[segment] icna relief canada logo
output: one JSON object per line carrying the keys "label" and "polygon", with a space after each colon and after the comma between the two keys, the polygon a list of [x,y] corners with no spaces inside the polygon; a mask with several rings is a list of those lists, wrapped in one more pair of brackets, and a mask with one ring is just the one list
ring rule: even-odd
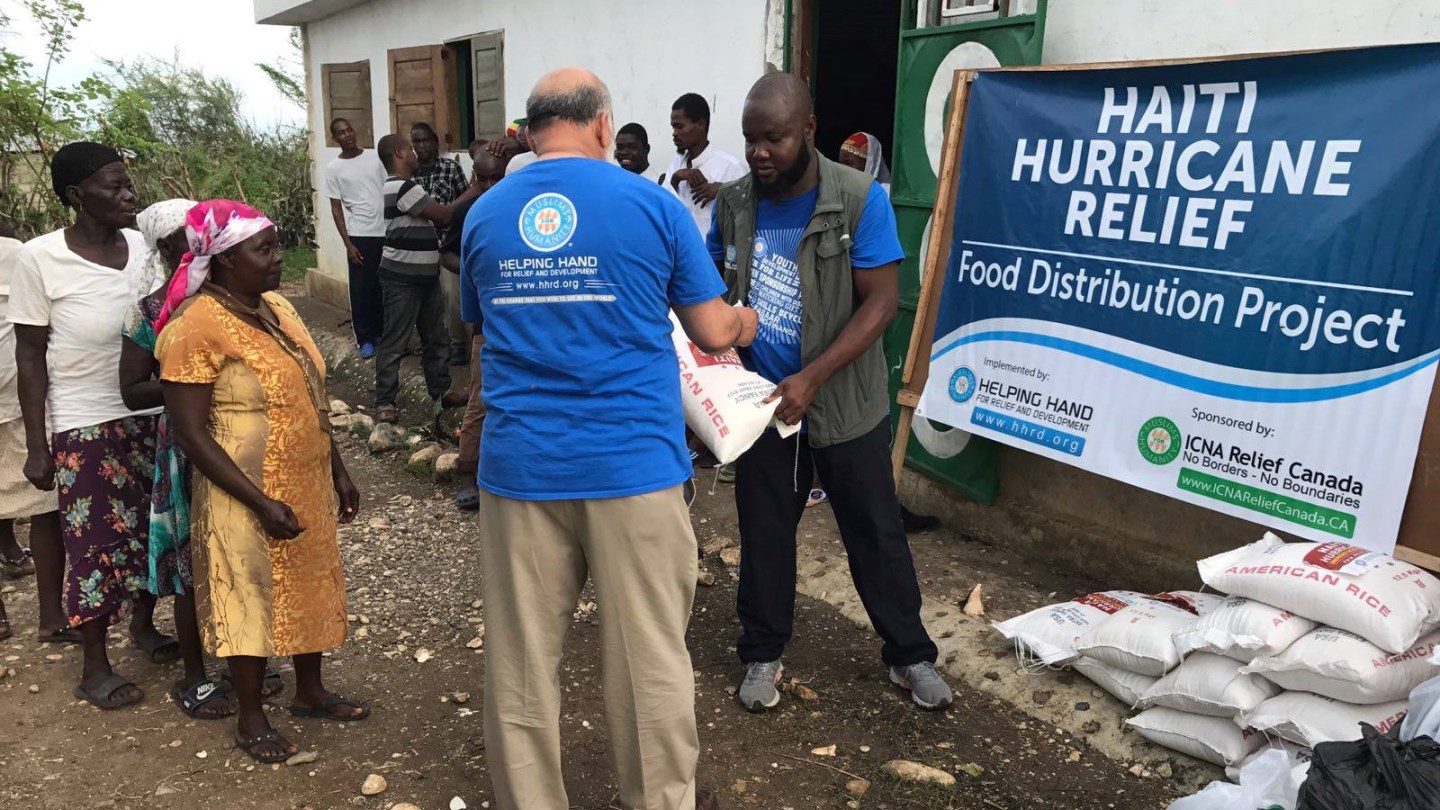
{"label": "icna relief canada logo", "polygon": [[1182,435],[1177,425],[1171,420],[1162,416],[1157,416],[1148,420],[1141,426],[1138,437],[1139,453],[1149,462],[1156,465],[1165,465],[1174,461],[1180,454],[1182,447]]}
{"label": "icna relief canada logo", "polygon": [[519,220],[519,230],[523,241],[534,250],[545,252],[557,250],[567,244],[575,232],[578,216],[575,206],[567,197],[557,193],[549,192],[536,196],[523,207]]}

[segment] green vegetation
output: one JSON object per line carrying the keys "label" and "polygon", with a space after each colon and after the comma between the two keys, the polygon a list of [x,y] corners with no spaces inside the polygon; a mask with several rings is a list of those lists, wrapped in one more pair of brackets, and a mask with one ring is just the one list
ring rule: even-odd
{"label": "green vegetation", "polygon": [[[23,239],[61,226],[70,218],[51,192],[48,162],[56,149],[68,142],[86,139],[110,144],[125,154],[142,206],[175,196],[198,200],[220,197],[241,200],[265,212],[276,224],[288,258],[304,262],[302,248],[309,250],[312,265],[314,236],[307,139],[304,130],[293,127],[263,128],[244,118],[242,94],[228,81],[178,63],[146,59],[108,64],[105,71],[68,88],[50,83],[51,68],[67,55],[75,28],[86,20],[82,0],[0,0],[0,27],[8,27],[9,18],[27,16],[39,25],[46,40],[46,64],[35,66],[6,48],[0,48],[0,143],[6,146],[0,158],[0,227]],[[290,64],[262,67],[286,98],[303,104],[303,88],[292,59]],[[299,35],[291,38],[299,52]],[[295,272],[287,260],[287,274]]]}
{"label": "green vegetation", "polygon": [[316,248],[312,245],[301,244],[289,247],[284,250],[284,267],[282,273],[282,280],[288,282],[302,281],[306,272],[316,266]]}

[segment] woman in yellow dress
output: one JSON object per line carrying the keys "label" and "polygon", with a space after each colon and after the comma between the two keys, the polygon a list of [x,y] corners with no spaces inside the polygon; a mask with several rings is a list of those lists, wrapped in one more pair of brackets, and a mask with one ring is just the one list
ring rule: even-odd
{"label": "woman in yellow dress", "polygon": [[271,727],[262,708],[261,689],[268,657],[292,656],[297,681],[291,714],[349,722],[369,716],[366,703],[327,692],[321,678],[321,652],[338,647],[346,637],[345,587],[337,538],[337,520],[348,523],[357,513],[359,496],[330,437],[323,360],[298,314],[278,292],[282,261],[275,228],[260,212],[240,203],[218,200],[199,204],[187,215],[186,232],[190,253],[175,275],[156,323],[161,380],[176,439],[195,469],[191,510],[196,609],[207,651],[228,661],[238,706],[237,745],[260,762],[280,762],[300,750]]}

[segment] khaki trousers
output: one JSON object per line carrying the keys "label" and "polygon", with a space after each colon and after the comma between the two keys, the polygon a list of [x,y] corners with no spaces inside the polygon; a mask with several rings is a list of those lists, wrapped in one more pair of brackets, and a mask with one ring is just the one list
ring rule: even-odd
{"label": "khaki trousers", "polygon": [[461,316],[460,289],[460,278],[458,273],[451,272],[442,267],[439,274],[440,278],[440,284],[444,292],[446,300],[445,315],[445,323],[450,336],[450,348],[453,352],[464,346],[465,337],[468,333],[468,327]]}
{"label": "khaki trousers", "polygon": [[482,586],[486,629],[485,722],[486,750],[499,810],[564,810],[569,807],[561,770],[559,665],[572,615],[588,573],[595,585],[599,616],[605,719],[621,805],[629,810],[693,810],[698,752],[693,671],[684,640],[698,574],[696,544],[681,486],[647,494],[615,499],[536,502],[511,500],[481,490],[483,532]]}
{"label": "khaki trousers", "polygon": [[469,369],[469,397],[463,417],[459,435],[459,456],[456,467],[459,472],[469,474],[468,484],[474,485],[478,464],[483,424],[487,412],[481,392],[482,381],[481,360],[481,352],[485,342],[485,336],[477,331],[472,339],[471,348],[472,353]]}

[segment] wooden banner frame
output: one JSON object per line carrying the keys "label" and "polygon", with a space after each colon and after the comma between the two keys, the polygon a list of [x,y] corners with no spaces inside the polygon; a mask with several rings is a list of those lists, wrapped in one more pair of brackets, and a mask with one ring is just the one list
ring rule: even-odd
{"label": "wooden banner frame", "polygon": [[[980,69],[956,70],[949,97],[950,105],[943,140],[935,204],[923,266],[917,308],[896,399],[900,411],[892,452],[893,475],[897,491],[901,486],[916,407],[929,377],[931,347],[952,244],[962,154],[970,86]],[[1397,559],[1440,573],[1440,537],[1433,537],[1440,529],[1440,384],[1436,384],[1432,394],[1394,554]],[[1203,63],[1319,52],[1314,49],[1226,56],[984,69],[999,72],[1028,72],[1131,68]],[[1424,539],[1429,551],[1404,545],[1405,540],[1412,538]]]}

